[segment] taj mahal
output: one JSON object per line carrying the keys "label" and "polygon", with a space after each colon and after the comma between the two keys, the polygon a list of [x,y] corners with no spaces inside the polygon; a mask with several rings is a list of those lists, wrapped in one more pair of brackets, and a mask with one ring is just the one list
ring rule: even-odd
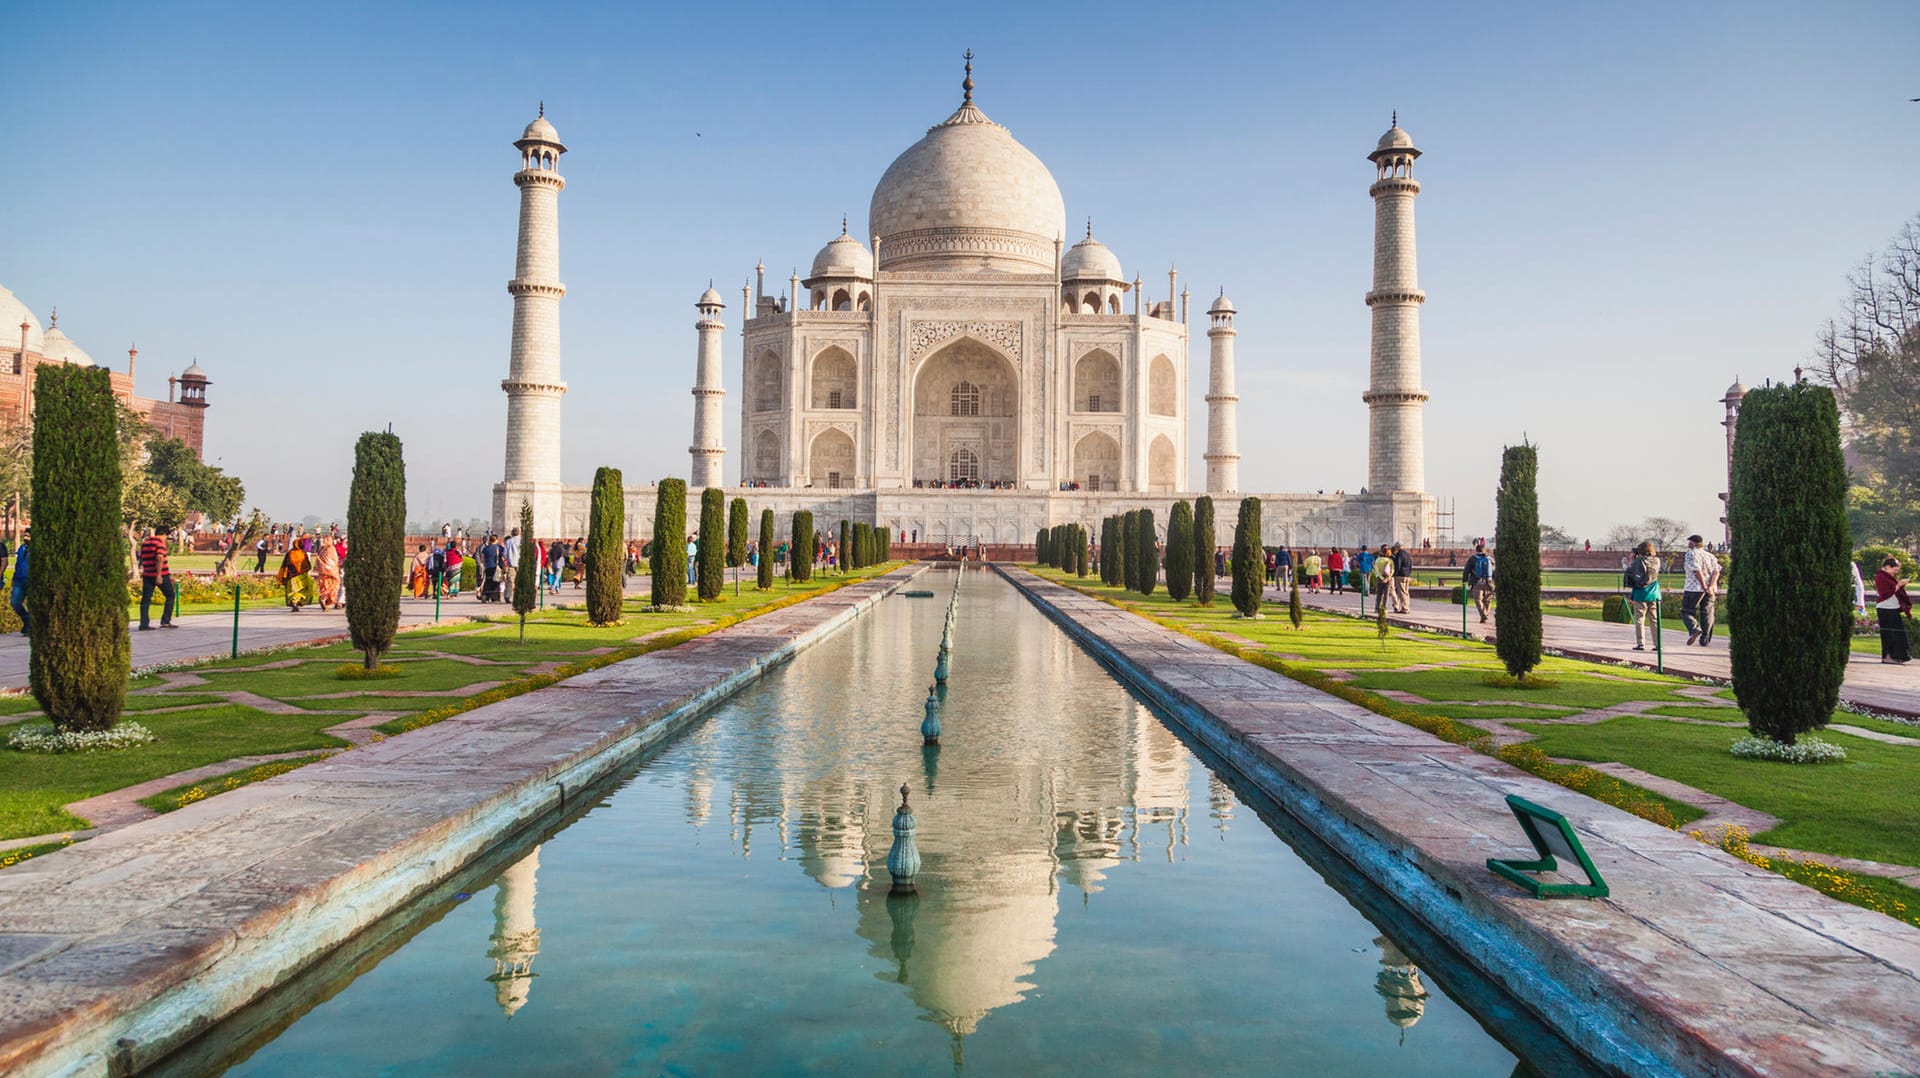
{"label": "taj mahal", "polygon": [[[844,519],[890,528],[899,542],[1015,544],[1056,523],[1097,524],[1106,515],[1209,493],[1228,523],[1240,497],[1234,307],[1224,291],[1207,301],[1208,368],[1203,482],[1190,478],[1189,294],[1170,269],[1164,294],[1155,296],[1092,231],[1070,237],[1063,193],[1042,161],[976,105],[970,53],[961,103],[893,162],[872,191],[864,244],[846,225],[775,295],[761,265],[740,292],[740,450],[730,471],[723,433],[727,298],[711,286],[696,300],[689,520],[705,487],[744,488],[752,512],[772,508],[784,536],[792,511],[809,508],[823,524]],[[1416,147],[1396,118],[1371,154],[1376,225],[1371,312],[1368,484],[1357,493],[1260,493],[1266,542],[1298,544],[1416,543],[1433,532],[1435,500],[1425,492],[1419,326],[1414,220]],[[539,535],[585,534],[590,490],[561,476],[562,381],[559,336],[558,197],[567,185],[557,167],[567,149],[543,109],[518,140],[520,213],[513,305],[504,478],[492,492],[495,527],[510,527],[527,501]],[[628,487],[626,513],[631,537],[651,535],[656,489]]]}

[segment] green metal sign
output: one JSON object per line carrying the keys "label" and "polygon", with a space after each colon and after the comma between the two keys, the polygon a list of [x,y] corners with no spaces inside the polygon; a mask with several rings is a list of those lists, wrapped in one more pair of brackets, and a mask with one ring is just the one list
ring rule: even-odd
{"label": "green metal sign", "polygon": [[[1608,897],[1609,889],[1588,855],[1569,821],[1562,814],[1514,795],[1508,795],[1506,800],[1538,855],[1536,860],[1487,859],[1487,867],[1495,873],[1516,883],[1538,898],[1570,896],[1597,898]],[[1588,883],[1548,883],[1535,878],[1531,873],[1558,871],[1558,858],[1575,862],[1588,878]]]}

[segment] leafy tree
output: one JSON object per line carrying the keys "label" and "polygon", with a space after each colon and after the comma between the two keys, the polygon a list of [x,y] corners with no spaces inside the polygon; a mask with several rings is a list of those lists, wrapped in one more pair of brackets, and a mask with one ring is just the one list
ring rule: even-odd
{"label": "leafy tree", "polygon": [[1539,544],[1544,549],[1567,549],[1579,545],[1577,540],[1569,533],[1559,527],[1542,523],[1539,529]]}
{"label": "leafy tree", "polygon": [[1202,496],[1195,502],[1193,530],[1193,560],[1194,590],[1198,603],[1203,606],[1210,605],[1215,594],[1215,554],[1217,543],[1213,502],[1210,496]]}
{"label": "leafy tree", "polygon": [[342,570],[347,594],[346,611],[352,646],[361,651],[365,670],[377,669],[380,657],[391,647],[400,620],[400,597],[407,567],[405,545],[405,470],[401,440],[391,432],[365,432],[356,445],[354,471],[350,489],[346,525],[350,542]]}
{"label": "leafy tree", "polygon": [[792,524],[792,548],[789,558],[789,571],[791,579],[803,583],[811,580],[816,549],[816,535],[812,511],[801,510],[794,513]]}
{"label": "leafy tree", "polygon": [[775,523],[772,509],[763,509],[760,520],[759,546],[756,579],[756,589],[761,590],[768,590],[773,587],[774,573]]}
{"label": "leafy tree", "polygon": [[1137,566],[1136,571],[1137,589],[1144,595],[1152,595],[1158,582],[1160,564],[1153,510],[1144,508],[1137,511],[1135,541],[1129,548],[1136,551]]}
{"label": "leafy tree", "polygon": [[649,562],[652,604],[659,608],[680,607],[686,605],[686,585],[685,522],[686,490],[685,481],[677,478],[663,478],[658,485],[654,526]]}
{"label": "leafy tree", "polygon": [[1191,508],[1185,500],[1175,501],[1170,511],[1165,548],[1165,570],[1168,595],[1176,601],[1184,601],[1191,594],[1194,577],[1193,521]]}
{"label": "leafy tree", "polygon": [[723,537],[726,529],[724,492],[720,488],[708,487],[703,492],[701,502],[701,518],[696,567],[697,573],[698,596],[701,601],[713,601],[719,597],[723,588],[725,552]]}
{"label": "leafy tree", "polygon": [[729,507],[727,534],[727,567],[737,569],[745,565],[749,540],[748,508],[744,498],[735,497]]}
{"label": "leafy tree", "polygon": [[1542,652],[1540,529],[1538,517],[1536,447],[1524,444],[1505,448],[1497,494],[1495,549],[1500,559],[1493,588],[1498,611],[1496,650],[1510,676],[1521,680],[1540,663]]}
{"label": "leafy tree", "polygon": [[[247,517],[237,522],[229,536],[228,546],[215,570],[216,578],[228,578],[234,575],[236,560],[243,555],[251,553],[257,540],[267,532],[270,522],[260,508],[254,507]],[[403,530],[403,534],[409,534],[409,530]]]}
{"label": "leafy tree", "polygon": [[616,624],[621,620],[624,585],[624,542],[625,530],[623,476],[620,469],[603,466],[597,469],[593,480],[584,568],[587,613],[590,624],[600,626]]}
{"label": "leafy tree", "polygon": [[31,622],[29,670],[32,693],[48,718],[62,731],[95,731],[110,729],[120,719],[130,667],[126,585],[116,573],[101,571],[122,558],[121,516],[123,461],[115,446],[119,433],[114,395],[106,368],[56,364],[40,369],[34,396],[34,445],[31,487],[35,538],[26,600]]}
{"label": "leafy tree", "polygon": [[211,520],[230,521],[238,515],[244,500],[244,484],[236,477],[226,475],[221,468],[205,464],[194,451],[178,438],[152,438],[146,445],[145,472],[160,484],[181,492],[188,510],[202,512]]}
{"label": "leafy tree", "polygon": [[539,554],[534,537],[533,511],[529,503],[524,499],[519,514],[520,528],[518,568],[514,575],[514,587],[512,597],[512,607],[519,617],[519,642],[524,645],[526,618],[535,608],[538,601],[539,575]]}
{"label": "leafy tree", "polygon": [[1241,500],[1230,562],[1233,604],[1240,616],[1250,618],[1258,615],[1264,580],[1264,552],[1261,543],[1261,504],[1258,498],[1248,497]]}
{"label": "leafy tree", "polygon": [[1850,556],[1852,548],[1846,513],[1847,484],[1836,399],[1830,389],[1800,383],[1752,389],[1742,404],[1733,453],[1729,513],[1742,564],[1788,567],[1793,571],[1745,573],[1729,593],[1729,623],[1739,626],[1730,643],[1733,687],[1752,732],[1791,745],[1800,734],[1825,726],[1835,707],[1848,658],[1852,619]]}

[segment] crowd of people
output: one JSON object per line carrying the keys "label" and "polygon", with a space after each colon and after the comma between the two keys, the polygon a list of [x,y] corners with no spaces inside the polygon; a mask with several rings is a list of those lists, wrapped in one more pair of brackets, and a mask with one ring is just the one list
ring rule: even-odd
{"label": "crowd of people", "polygon": [[987,480],[960,478],[956,479],[937,478],[933,479],[915,479],[912,486],[917,489],[968,489],[1009,490],[1016,489],[1016,484],[1009,480]]}

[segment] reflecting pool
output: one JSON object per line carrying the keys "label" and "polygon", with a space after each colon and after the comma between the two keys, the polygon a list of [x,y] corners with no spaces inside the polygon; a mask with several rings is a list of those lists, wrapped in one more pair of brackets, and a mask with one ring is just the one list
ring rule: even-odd
{"label": "reflecting pool", "polygon": [[[1261,797],[1232,788],[1099,665],[993,573],[969,571],[962,590],[940,747],[924,747],[919,732],[953,570],[922,575],[934,599],[896,597],[739,695],[627,772],[597,800],[525,836],[374,933],[380,941],[336,957],[174,1066],[251,1075],[912,1073],[1051,1074],[1559,1074],[1580,1066],[1560,1045],[1311,843]],[[916,897],[890,898],[885,860],[901,783],[911,786],[922,860]]]}

